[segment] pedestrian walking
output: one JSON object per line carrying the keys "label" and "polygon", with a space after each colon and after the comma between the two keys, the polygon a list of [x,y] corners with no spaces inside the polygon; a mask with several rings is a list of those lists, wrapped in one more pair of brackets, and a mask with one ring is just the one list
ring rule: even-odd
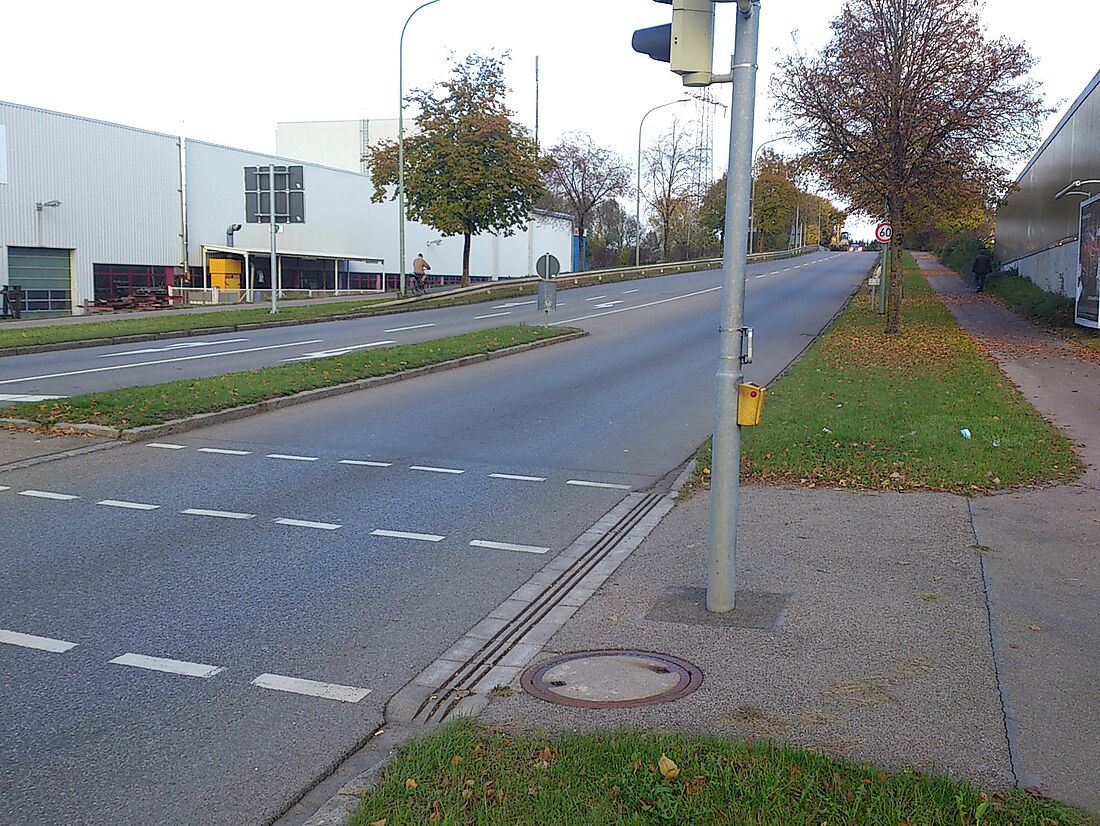
{"label": "pedestrian walking", "polygon": [[976,292],[983,292],[986,278],[992,270],[992,261],[988,252],[983,248],[979,252],[974,261],[972,268],[976,286]]}

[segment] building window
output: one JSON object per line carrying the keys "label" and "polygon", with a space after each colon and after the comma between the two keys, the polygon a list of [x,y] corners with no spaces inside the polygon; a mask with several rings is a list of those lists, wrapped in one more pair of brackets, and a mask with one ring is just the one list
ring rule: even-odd
{"label": "building window", "polygon": [[162,289],[175,284],[175,272],[174,267],[107,264],[93,264],[94,296],[97,301],[114,301],[127,298],[140,288],[158,288]]}

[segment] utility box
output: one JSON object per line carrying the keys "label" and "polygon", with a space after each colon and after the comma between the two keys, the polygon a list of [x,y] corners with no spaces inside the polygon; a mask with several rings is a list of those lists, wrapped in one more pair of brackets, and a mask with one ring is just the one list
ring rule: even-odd
{"label": "utility box", "polygon": [[241,278],[242,262],[238,259],[215,259],[209,259],[208,266],[210,277],[210,286],[225,290],[239,290],[241,286]]}
{"label": "utility box", "polygon": [[765,392],[765,388],[751,383],[743,383],[739,385],[738,400],[738,426],[752,426],[760,424]]}

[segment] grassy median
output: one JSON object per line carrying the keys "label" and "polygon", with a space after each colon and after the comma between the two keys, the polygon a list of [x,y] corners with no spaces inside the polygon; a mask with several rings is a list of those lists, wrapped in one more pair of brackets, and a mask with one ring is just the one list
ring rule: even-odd
{"label": "grassy median", "polygon": [[[964,493],[1071,479],[1080,472],[1080,463],[1066,437],[1039,415],[969,336],[963,332],[907,256],[902,333],[891,337],[882,333],[883,319],[870,310],[865,293],[858,294],[832,325],[767,393],[762,425],[744,429],[743,476],[756,481],[868,489],[930,489]],[[698,457],[700,468],[709,467],[709,444]]]}
{"label": "grassy median", "polygon": [[548,736],[519,733],[462,720],[408,744],[385,771],[376,790],[364,796],[361,808],[349,826],[397,826],[420,823],[579,826],[669,824],[753,824],[757,826],[840,824],[847,826],[881,826],[885,824],[953,824],[957,826],[1075,826],[1091,822],[1082,812],[1017,791],[987,794],[948,779],[911,772],[891,773],[807,750],[704,736],[618,732]]}
{"label": "grassy median", "polygon": [[96,424],[120,428],[129,428],[157,424],[187,416],[218,411],[366,378],[387,375],[468,356],[487,353],[519,345],[551,339],[576,332],[570,328],[535,327],[516,325],[474,332],[423,342],[208,377],[106,391],[52,401],[20,404],[1,409],[3,416],[30,420],[43,425],[66,423]]}

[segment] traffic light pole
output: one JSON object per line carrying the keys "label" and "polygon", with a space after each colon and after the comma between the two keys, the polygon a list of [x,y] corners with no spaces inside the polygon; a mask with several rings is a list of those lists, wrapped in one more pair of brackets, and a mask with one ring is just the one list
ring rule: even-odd
{"label": "traffic light pole", "polygon": [[712,612],[727,612],[735,608],[737,521],[739,506],[739,476],[741,452],[741,432],[737,421],[739,384],[743,381],[744,305],[747,262],[747,238],[749,222],[759,27],[760,0],[738,0],[735,49],[732,68],[733,92],[725,222],[722,301],[720,327],[720,363],[716,378],[712,471],[711,510],[706,609]]}

